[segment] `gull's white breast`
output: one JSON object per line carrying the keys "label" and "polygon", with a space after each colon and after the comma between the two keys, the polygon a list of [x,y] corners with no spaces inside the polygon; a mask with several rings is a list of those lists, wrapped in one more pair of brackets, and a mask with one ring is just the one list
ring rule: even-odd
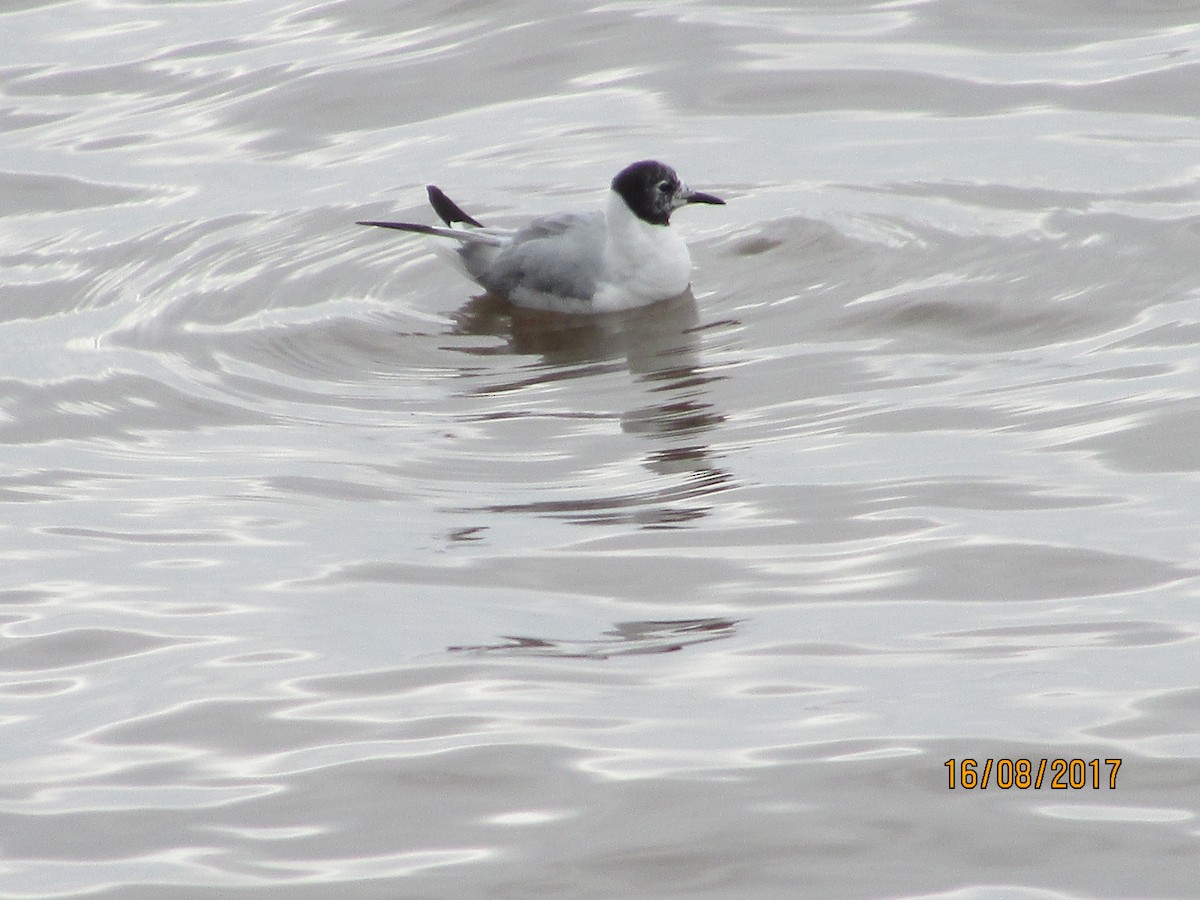
{"label": "gull's white breast", "polygon": [[604,250],[603,277],[592,300],[595,311],[610,311],[641,306],[680,295],[687,289],[690,281],[691,259],[686,244],[674,230],[667,226],[648,223],[633,214],[621,196],[610,191],[605,212],[606,236]]}

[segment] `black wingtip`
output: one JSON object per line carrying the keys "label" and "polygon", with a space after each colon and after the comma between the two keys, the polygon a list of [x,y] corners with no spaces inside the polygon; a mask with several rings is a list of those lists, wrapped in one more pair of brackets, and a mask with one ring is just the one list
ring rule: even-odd
{"label": "black wingtip", "polygon": [[459,223],[470,225],[474,227],[484,227],[482,223],[466,213],[435,185],[427,185],[427,193],[432,207],[445,224],[449,226]]}

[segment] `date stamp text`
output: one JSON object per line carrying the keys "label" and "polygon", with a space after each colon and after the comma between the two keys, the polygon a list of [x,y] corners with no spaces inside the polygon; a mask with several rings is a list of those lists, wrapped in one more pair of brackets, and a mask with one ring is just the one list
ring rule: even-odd
{"label": "date stamp text", "polygon": [[948,789],[986,789],[990,788],[1023,790],[1048,788],[1056,790],[1116,789],[1118,771],[1122,762],[1121,758],[1093,759],[1064,759],[990,758],[979,760],[972,758],[952,759],[945,760],[944,766],[948,769]]}

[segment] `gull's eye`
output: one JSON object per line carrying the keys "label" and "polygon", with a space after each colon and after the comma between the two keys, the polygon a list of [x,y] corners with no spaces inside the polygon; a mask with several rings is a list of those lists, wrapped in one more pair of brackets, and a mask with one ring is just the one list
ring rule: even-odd
{"label": "gull's eye", "polygon": [[669,181],[663,180],[658,183],[656,187],[659,193],[663,194],[667,194],[671,192],[671,185]]}

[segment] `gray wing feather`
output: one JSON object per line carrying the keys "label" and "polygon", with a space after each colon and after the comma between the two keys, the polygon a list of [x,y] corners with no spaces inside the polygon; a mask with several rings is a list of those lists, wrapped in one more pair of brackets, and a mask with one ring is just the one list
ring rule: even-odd
{"label": "gray wing feather", "polygon": [[597,289],[602,271],[604,239],[604,221],[601,213],[589,214],[562,214],[537,218],[512,235],[511,243],[497,254],[484,271],[478,273],[477,280],[490,291],[508,296],[517,290],[590,300]]}
{"label": "gray wing feather", "polygon": [[375,221],[358,221],[358,225],[373,226],[422,234],[451,238],[465,245],[482,244],[496,247],[503,246],[513,237],[513,231],[490,228],[464,229],[434,226],[414,223]]}
{"label": "gray wing feather", "polygon": [[364,221],[360,224],[448,238],[459,242],[458,255],[469,276],[488,290],[503,296],[511,296],[516,292],[553,295],[584,300],[591,300],[599,285],[603,271],[605,232],[603,213],[587,214],[564,213],[536,218],[517,231],[488,227],[451,228],[404,222]]}

